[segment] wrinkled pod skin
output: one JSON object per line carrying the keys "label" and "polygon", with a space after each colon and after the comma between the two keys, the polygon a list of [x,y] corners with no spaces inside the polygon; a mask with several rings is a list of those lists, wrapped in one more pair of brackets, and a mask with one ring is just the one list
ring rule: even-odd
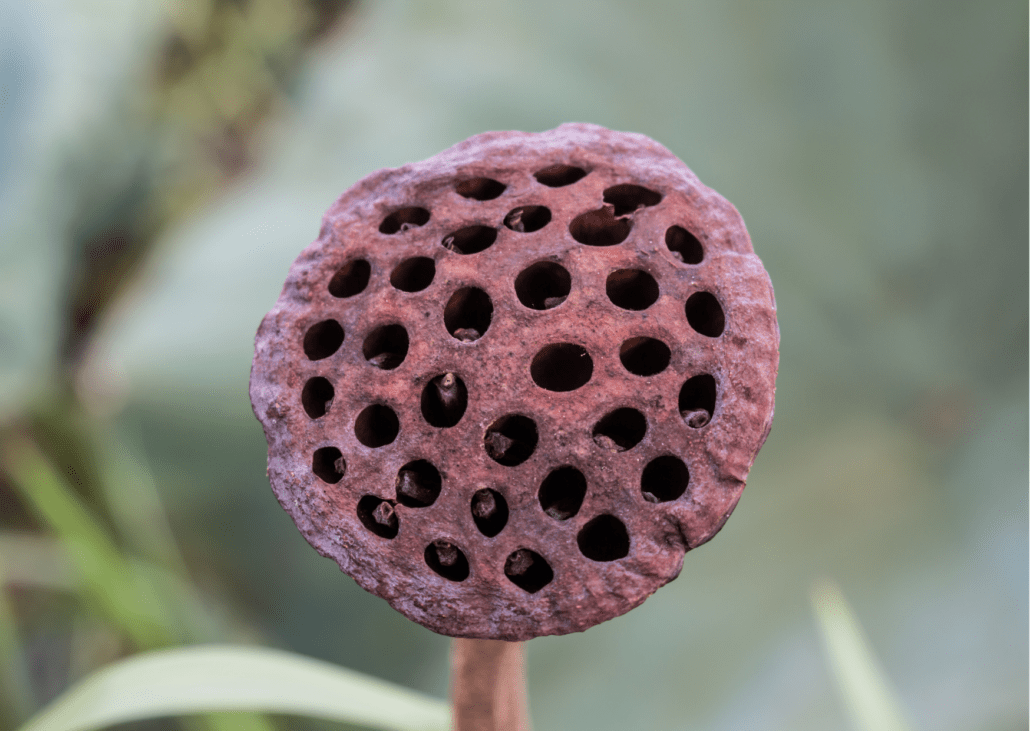
{"label": "wrinkled pod skin", "polygon": [[495,132],[477,135],[423,162],[375,172],[346,191],[325,215],[320,235],[293,263],[279,300],[260,325],[251,377],[250,397],[269,444],[268,474],[274,493],[309,542],[361,585],[416,622],[444,635],[512,640],[580,631],[630,610],[680,572],[685,552],[711,539],[731,514],[772,421],[779,338],[773,289],[737,211],[666,149],[645,136],[568,123],[545,133]]}

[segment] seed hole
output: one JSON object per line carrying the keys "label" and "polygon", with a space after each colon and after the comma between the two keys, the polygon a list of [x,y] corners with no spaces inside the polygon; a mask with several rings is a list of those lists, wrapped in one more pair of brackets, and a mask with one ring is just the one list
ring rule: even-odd
{"label": "seed hole", "polygon": [[445,373],[430,380],[423,390],[421,397],[421,411],[425,419],[430,425],[441,428],[453,427],[458,423],[466,411],[468,400],[468,394],[467,389],[463,381],[453,373]]}
{"label": "seed hole", "polygon": [[326,378],[318,376],[309,379],[303,388],[301,396],[303,408],[310,418],[315,419],[322,417],[329,411],[334,398],[334,389],[332,385]]}
{"label": "seed hole", "polygon": [[641,490],[644,498],[649,502],[655,503],[672,501],[683,495],[686,490],[689,480],[689,473],[686,465],[682,460],[674,456],[666,455],[652,460],[643,470],[641,480]]}
{"label": "seed hole", "polygon": [[640,411],[632,408],[625,407],[614,410],[605,416],[594,426],[592,435],[595,443],[603,449],[613,452],[621,452],[630,449],[638,444],[644,438],[647,428],[646,419]]}
{"label": "seed hole", "polygon": [[358,440],[364,445],[371,448],[378,448],[392,443],[396,438],[399,431],[399,422],[395,413],[390,407],[380,404],[372,404],[361,411],[355,422],[355,434]]}
{"label": "seed hole", "polygon": [[397,368],[404,360],[408,351],[409,341],[407,330],[401,325],[395,324],[377,327],[366,338],[362,348],[365,359],[374,366],[384,370],[391,370]]}
{"label": "seed hole", "polygon": [[459,254],[466,255],[478,253],[488,248],[495,242],[497,235],[497,230],[491,227],[479,225],[475,225],[460,229],[444,237],[441,243],[445,248]]}
{"label": "seed hole", "polygon": [[392,502],[372,495],[365,495],[359,501],[357,507],[357,514],[361,522],[369,531],[382,538],[391,539],[396,537],[400,525]]}
{"label": "seed hole", "polygon": [[509,516],[509,509],[505,498],[497,491],[488,488],[484,488],[477,491],[473,496],[471,502],[471,511],[475,525],[482,534],[488,537],[495,537],[505,526]]}
{"label": "seed hole", "polygon": [[556,520],[563,521],[575,516],[580,510],[587,491],[587,482],[583,474],[575,468],[570,466],[564,466],[552,470],[542,482],[538,492],[538,497],[541,507],[545,513]]}
{"label": "seed hole", "polygon": [[371,270],[369,262],[365,260],[354,260],[343,265],[335,274],[330,281],[328,288],[331,295],[338,298],[350,297],[360,293],[367,287]]}
{"label": "seed hole", "polygon": [[701,291],[691,295],[686,302],[685,309],[688,322],[695,331],[702,335],[714,338],[722,334],[725,326],[725,316],[722,308],[715,296],[708,292]]}
{"label": "seed hole", "polygon": [[534,551],[525,548],[517,550],[508,556],[505,562],[504,573],[514,584],[529,593],[535,593],[552,581],[554,577],[553,570],[545,559]]}
{"label": "seed hole", "polygon": [[379,227],[379,231],[384,234],[393,234],[406,231],[413,228],[422,226],[430,220],[430,211],[420,207],[409,207],[395,211],[384,218]]}
{"label": "seed hole", "polygon": [[538,442],[538,432],[535,422],[528,417],[518,414],[508,414],[494,421],[487,429],[484,435],[484,444],[487,454],[499,464],[507,466],[516,466],[526,461],[533,454]]}
{"label": "seed hole", "polygon": [[445,540],[436,540],[427,547],[424,554],[426,563],[433,571],[444,578],[454,582],[464,581],[469,575],[470,571],[468,561],[463,551],[453,544]]}
{"label": "seed hole", "polygon": [[678,406],[682,417],[691,428],[701,428],[710,422],[714,413],[717,393],[716,383],[713,376],[705,374],[692,377],[685,382],[679,393]]}
{"label": "seed hole", "polygon": [[493,310],[491,299],[484,290],[473,287],[466,287],[457,290],[450,298],[444,310],[444,319],[445,327],[452,336],[461,341],[468,342],[477,340],[485,334],[491,322]]}
{"label": "seed hole", "polygon": [[628,184],[620,184],[606,189],[603,194],[604,202],[614,206],[614,216],[621,216],[631,213],[640,208],[657,205],[662,199],[661,194],[638,185]]}
{"label": "seed hole", "polygon": [[544,310],[556,307],[568,298],[571,288],[571,276],[565,268],[553,262],[536,262],[522,271],[515,279],[514,286],[519,300],[527,307],[538,310]]}
{"label": "seed hole", "polygon": [[610,205],[599,209],[586,212],[579,215],[570,223],[569,230],[573,238],[579,243],[591,246],[609,246],[616,245],[624,241],[630,233],[632,222],[628,219],[614,217]]}
{"label": "seed hole", "polygon": [[312,472],[323,481],[330,484],[338,483],[346,473],[346,463],[340,450],[335,447],[328,446],[317,449],[313,454],[312,465]]}
{"label": "seed hole", "polygon": [[514,209],[508,213],[504,220],[504,225],[511,230],[521,233],[530,233],[541,229],[551,221],[551,211],[543,206],[523,206]]}
{"label": "seed hole", "polygon": [[464,198],[482,201],[492,200],[498,197],[503,193],[507,186],[499,181],[485,177],[479,177],[461,181],[456,186],[456,192]]}
{"label": "seed hole", "polygon": [[666,232],[665,239],[668,249],[684,263],[689,264],[699,264],[703,259],[703,249],[701,244],[694,234],[679,226],[672,226]]}
{"label": "seed hole", "polygon": [[671,352],[668,346],[662,341],[648,337],[636,337],[625,340],[620,348],[620,359],[623,365],[629,372],[639,376],[650,376],[658,374],[668,367],[671,357]]}
{"label": "seed hole", "polygon": [[435,466],[426,460],[416,460],[407,463],[399,470],[395,485],[397,501],[408,507],[417,508],[427,507],[433,504],[439,496],[442,483],[441,475]]}
{"label": "seed hole", "polygon": [[624,269],[611,272],[606,281],[606,292],[612,303],[623,309],[638,311],[648,309],[659,297],[659,288],[657,282],[649,273],[638,269]]}
{"label": "seed hole", "polygon": [[309,359],[314,361],[326,358],[334,354],[344,341],[344,330],[336,320],[329,319],[314,324],[306,332],[303,343],[304,352]]}
{"label": "seed hole", "polygon": [[607,514],[603,514],[589,521],[579,532],[577,536],[577,543],[582,554],[590,560],[604,562],[620,559],[628,555],[630,543],[629,536],[623,522],[614,516]]}
{"label": "seed hole", "polygon": [[593,363],[589,354],[582,346],[571,343],[554,343],[543,347],[536,355],[531,364],[531,376],[537,385],[549,391],[562,392],[571,391],[581,387],[590,380],[593,370]]}
{"label": "seed hole", "polygon": [[556,164],[544,168],[534,173],[534,177],[540,183],[549,187],[561,187],[575,183],[587,175],[587,171],[581,168],[564,164]]}
{"label": "seed hole", "polygon": [[403,261],[395,267],[390,276],[390,281],[393,287],[404,292],[418,292],[427,288],[433,281],[435,274],[435,261],[427,257],[413,257]]}

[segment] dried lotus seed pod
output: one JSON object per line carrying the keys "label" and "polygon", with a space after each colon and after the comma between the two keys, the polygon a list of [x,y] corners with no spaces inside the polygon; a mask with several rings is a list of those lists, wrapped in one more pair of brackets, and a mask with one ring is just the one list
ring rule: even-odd
{"label": "dried lotus seed pod", "polygon": [[583,630],[632,609],[680,572],[685,552],[712,538],[732,512],[772,421],[779,338],[773,290],[738,212],[663,147],[646,137],[580,123],[541,133],[502,132],[479,134],[423,162],[375,172],[346,191],[326,214],[319,237],[294,261],[278,302],[259,326],[250,395],[269,444],[268,473],[275,495],[310,543],[364,587],[416,622],[444,635],[511,640]]}

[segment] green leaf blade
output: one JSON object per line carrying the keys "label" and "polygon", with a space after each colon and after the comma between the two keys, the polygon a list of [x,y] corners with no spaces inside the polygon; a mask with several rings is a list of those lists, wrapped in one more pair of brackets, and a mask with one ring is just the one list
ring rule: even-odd
{"label": "green leaf blade", "polygon": [[266,648],[211,645],[158,651],[130,657],[92,674],[57,699],[54,703],[27,723],[19,731],[89,731],[120,723],[150,718],[218,711],[253,711],[304,716],[344,722],[385,731],[447,731],[451,716],[447,702],[321,661],[291,653]]}

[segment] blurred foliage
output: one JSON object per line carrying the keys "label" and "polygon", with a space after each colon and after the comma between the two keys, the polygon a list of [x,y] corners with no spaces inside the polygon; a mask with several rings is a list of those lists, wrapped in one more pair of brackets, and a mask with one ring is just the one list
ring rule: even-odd
{"label": "blurred foliage", "polygon": [[[313,553],[275,503],[263,474],[265,446],[245,397],[253,333],[333,196],[376,168],[421,159],[486,128],[543,130],[573,119],[642,132],[665,144],[740,209],[776,287],[783,341],[776,422],[736,513],[717,540],[687,558],[682,576],[632,613],[580,635],[534,640],[529,649],[531,701],[539,728],[844,728],[848,722],[823,656],[805,598],[815,576],[838,576],[859,616],[913,728],[1011,730],[1027,726],[1027,4],[887,1],[682,4],[668,0],[504,4],[461,1],[204,0],[158,3],[135,0],[57,0],[28,4],[0,2],[0,224],[0,694],[0,726],[18,722],[90,672],[140,649],[219,640],[279,645],[440,695],[446,687],[446,642],[397,615]],[[256,729],[284,723],[275,717],[209,717],[186,725]]]}

